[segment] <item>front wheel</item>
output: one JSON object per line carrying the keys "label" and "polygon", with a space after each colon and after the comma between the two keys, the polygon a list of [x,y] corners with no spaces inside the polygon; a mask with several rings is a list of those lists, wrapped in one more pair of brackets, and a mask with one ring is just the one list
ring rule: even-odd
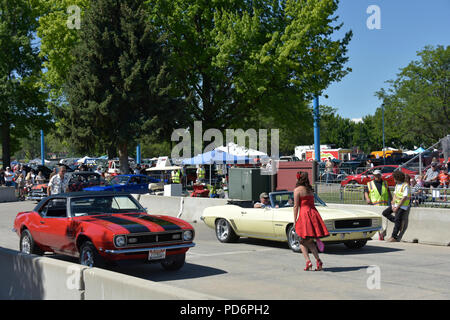
{"label": "front wheel", "polygon": [[182,254],[179,254],[167,257],[164,261],[161,262],[162,267],[166,270],[170,271],[174,271],[178,270],[185,265],[185,253]]}
{"label": "front wheel", "polygon": [[215,227],[216,232],[216,236],[219,241],[225,243],[236,242],[239,238],[234,231],[231,226],[229,222],[225,219],[221,218],[216,223],[216,229]]}
{"label": "front wheel", "polygon": [[85,266],[92,267],[101,267],[105,265],[103,259],[98,253],[95,247],[92,242],[88,241],[86,241],[81,245],[80,250],[80,256],[79,260],[80,264]]}
{"label": "front wheel", "polygon": [[292,225],[288,228],[287,235],[288,244],[291,250],[295,252],[300,252],[300,239],[295,230],[295,229],[294,225]]}
{"label": "front wheel", "polygon": [[367,242],[367,240],[365,239],[363,240],[352,240],[344,242],[344,244],[347,248],[352,249],[359,249],[365,246]]}

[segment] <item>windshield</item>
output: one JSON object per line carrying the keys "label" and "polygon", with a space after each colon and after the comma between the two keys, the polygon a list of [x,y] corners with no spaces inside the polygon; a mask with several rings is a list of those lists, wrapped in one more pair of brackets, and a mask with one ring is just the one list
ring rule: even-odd
{"label": "windshield", "polygon": [[[277,208],[289,207],[293,207],[294,203],[293,196],[293,192],[289,192],[288,191],[284,192],[274,192],[269,194],[270,198],[272,207]],[[326,206],[325,202],[319,198],[316,194],[314,194],[315,200],[315,205],[318,206]]]}
{"label": "windshield", "polygon": [[110,180],[109,184],[113,185],[122,184],[126,184],[129,178],[128,176],[116,176]]}
{"label": "windshield", "polygon": [[141,212],[145,211],[140,205],[129,196],[125,195],[121,196],[89,196],[77,198],[73,198],[71,201],[71,216],[97,215],[98,214],[127,213],[134,213]]}

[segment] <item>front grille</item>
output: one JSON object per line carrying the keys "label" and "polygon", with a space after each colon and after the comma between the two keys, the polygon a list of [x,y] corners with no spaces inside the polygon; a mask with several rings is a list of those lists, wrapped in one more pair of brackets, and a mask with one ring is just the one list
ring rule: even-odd
{"label": "front grille", "polygon": [[152,244],[156,244],[182,241],[182,232],[174,232],[170,233],[164,233],[154,234],[154,233],[134,235],[132,234],[127,235],[128,240],[127,241],[128,247],[133,246],[138,246]]}
{"label": "front grille", "polygon": [[358,228],[366,227],[370,227],[372,224],[372,220],[370,219],[352,219],[350,220],[339,220],[335,221],[335,228],[338,229]]}

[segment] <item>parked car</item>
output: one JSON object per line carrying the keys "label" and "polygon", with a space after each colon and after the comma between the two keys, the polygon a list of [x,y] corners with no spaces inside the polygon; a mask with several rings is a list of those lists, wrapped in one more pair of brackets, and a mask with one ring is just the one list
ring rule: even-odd
{"label": "parked car", "polygon": [[[385,165],[381,166],[376,166],[365,171],[359,174],[347,176],[341,183],[341,188],[349,184],[357,184],[366,185],[370,181],[374,179],[373,172],[376,170],[380,170],[382,173],[382,179],[386,181],[389,186],[395,186],[395,181],[392,174],[395,170],[400,167],[397,165]],[[409,169],[405,168],[401,168],[401,171],[413,177],[418,173]]]}
{"label": "parked car", "polygon": [[78,192],[54,195],[43,200],[31,211],[18,213],[14,222],[14,230],[19,237],[20,251],[29,254],[42,254],[47,251],[79,258],[79,263],[90,267],[103,266],[109,262],[113,262],[125,260],[139,260],[161,263],[166,270],[176,270],[182,267],[185,261],[185,254],[194,244],[194,228],[187,222],[173,217],[148,214],[134,197],[126,193],[100,193]]}
{"label": "parked car", "polygon": [[[254,208],[251,204],[247,206],[243,203],[235,202],[222,206],[209,207],[204,210],[201,218],[207,226],[215,230],[217,239],[221,242],[235,242],[241,237],[247,237],[286,242],[293,251],[300,252],[299,239],[295,232],[293,209],[293,192],[285,191],[269,193],[270,205],[265,208]],[[343,243],[349,248],[362,248],[381,227],[382,220],[381,216],[365,210],[355,209],[351,211],[340,209],[331,209],[315,194],[315,204],[330,234],[326,237],[321,239],[324,243]]]}
{"label": "parked car", "polygon": [[[94,172],[88,172],[83,171],[79,172],[70,172],[66,174],[69,178],[68,192],[80,191],[84,189],[89,187],[98,186],[105,183],[105,182],[99,174]],[[42,184],[38,184],[33,186],[29,192],[26,198],[28,200],[35,200],[39,201],[47,197],[47,193],[48,183],[44,183]]]}
{"label": "parked car", "polygon": [[108,182],[102,186],[97,186],[85,188],[82,190],[89,191],[107,191],[122,192],[126,192],[134,194],[144,194],[149,192],[149,184],[152,183],[157,182],[156,179],[149,177],[145,175],[138,175],[131,174],[127,175],[119,175],[115,176]]}

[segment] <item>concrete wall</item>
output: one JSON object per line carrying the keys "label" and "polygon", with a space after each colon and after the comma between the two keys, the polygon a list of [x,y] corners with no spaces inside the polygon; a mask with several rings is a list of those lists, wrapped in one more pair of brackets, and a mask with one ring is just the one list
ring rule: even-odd
{"label": "concrete wall", "polygon": [[191,300],[201,300],[220,299],[217,297],[208,295],[185,289],[174,287],[97,268],[90,268],[60,260],[32,255],[28,255],[12,250],[0,247],[0,300],[87,300],[112,299],[123,300],[132,299],[153,300],[157,299],[172,300],[176,299]]}
{"label": "concrete wall", "polygon": [[[227,199],[204,198],[196,197],[171,197],[148,195],[142,195],[139,200],[142,206],[145,207],[150,214],[159,214],[173,216],[177,216],[189,222],[199,222],[204,209],[211,206],[223,205],[227,204]],[[138,199],[140,197],[134,196]]]}
{"label": "concrete wall", "polygon": [[56,300],[60,299],[71,300],[78,300],[82,299],[84,294],[82,278],[82,270],[84,267],[63,261],[32,255],[27,255],[10,249],[0,248],[0,299],[21,300],[36,300],[49,299]]}
{"label": "concrete wall", "polygon": [[0,202],[10,202],[17,201],[17,198],[15,194],[15,188],[13,187],[7,187],[1,186],[0,189]]}
{"label": "concrete wall", "polygon": [[[450,246],[450,210],[448,209],[412,207],[406,218],[406,230],[400,234],[401,238],[401,241],[437,245]],[[370,206],[366,205],[354,205],[332,204],[328,204],[329,207],[346,208],[350,210],[358,209],[367,210],[382,215],[382,211],[387,207]],[[394,224],[383,217],[383,228],[386,229],[386,236],[389,237],[391,236]],[[379,239],[377,234],[373,237]]]}

